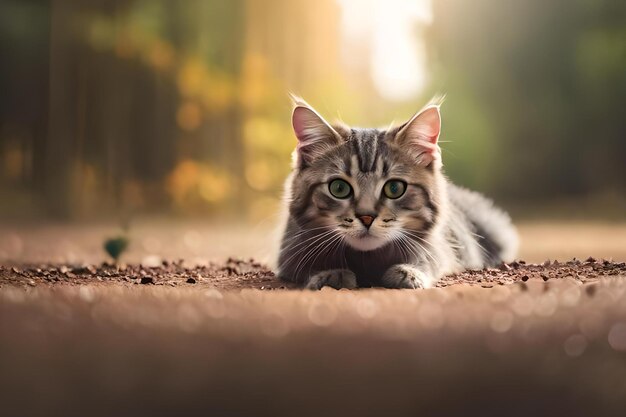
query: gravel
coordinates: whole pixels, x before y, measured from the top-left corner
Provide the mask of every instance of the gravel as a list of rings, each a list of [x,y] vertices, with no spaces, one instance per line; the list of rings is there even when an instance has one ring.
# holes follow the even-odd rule
[[[139,265],[115,265],[106,263],[99,265],[24,265],[7,268],[0,265],[0,286],[56,286],[60,284],[73,285],[118,285],[129,286],[137,284],[149,284],[174,287],[192,285],[201,288],[207,287],[230,290],[249,288],[269,290],[297,288],[293,284],[279,281],[268,267],[252,259],[246,260],[230,258],[225,263],[213,263],[206,266],[188,266],[181,260],[172,262],[164,261],[160,266],[154,267]],[[626,274],[626,263],[590,258],[583,261],[575,259],[564,262],[552,261],[548,260],[540,264],[534,264],[517,261],[494,268],[467,271],[445,277],[438,282],[437,287],[443,288],[460,284],[473,285],[488,288],[536,279],[547,281],[557,279],[567,279],[582,283],[594,282],[600,278]]]
[[[626,264],[594,259],[529,264],[519,261],[480,271],[469,271],[442,279],[436,288],[425,290],[387,290],[379,289],[300,291],[277,279],[267,267],[253,260],[230,259],[206,266],[187,266],[183,261],[165,262],[156,268],[139,265],[19,265],[0,267],[0,415],[31,416],[245,415],[352,416],[411,415],[445,416],[464,415],[510,415],[623,416],[626,394]]]

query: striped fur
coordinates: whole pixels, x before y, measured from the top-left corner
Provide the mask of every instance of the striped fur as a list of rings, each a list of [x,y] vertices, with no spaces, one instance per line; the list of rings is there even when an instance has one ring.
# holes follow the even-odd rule
[[[437,142],[439,117],[438,108],[429,107],[404,125],[387,130],[348,128],[342,125],[331,126],[304,102],[297,101],[294,116],[294,127],[301,149],[323,149],[318,155],[297,150],[294,169],[287,182],[285,201],[288,207],[277,265],[278,275],[281,279],[297,282],[310,288],[332,287],[381,286],[396,288],[420,288],[432,286],[441,276],[468,268],[479,268],[513,260],[516,253],[518,239],[509,217],[481,195],[455,186],[443,175]],[[335,179],[342,179],[352,186],[352,195],[344,199],[333,197],[328,186]],[[406,183],[406,190],[401,197],[394,199],[384,196],[383,187],[388,180],[399,180]],[[304,124],[295,117],[305,117],[307,129],[297,129]],[[374,218],[369,228],[361,219]],[[314,117],[321,119],[315,124]]]

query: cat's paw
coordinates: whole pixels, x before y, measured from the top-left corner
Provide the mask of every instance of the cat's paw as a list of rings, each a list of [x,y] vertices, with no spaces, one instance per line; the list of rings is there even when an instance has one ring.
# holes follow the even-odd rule
[[[307,289],[318,290],[325,286],[328,286],[337,289],[345,288],[350,289],[357,288],[357,282],[355,274],[349,270],[341,269],[322,271],[311,276],[306,286]]]
[[[434,280],[427,274],[421,271],[413,265],[407,264],[399,264],[391,267],[385,272],[382,278],[382,285],[387,288],[410,289],[431,288]]]

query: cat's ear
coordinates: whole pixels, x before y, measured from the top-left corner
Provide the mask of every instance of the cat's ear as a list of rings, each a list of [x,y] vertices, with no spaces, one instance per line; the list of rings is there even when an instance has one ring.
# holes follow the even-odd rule
[[[296,166],[301,167],[308,165],[318,157],[323,154],[329,149],[340,144],[342,140],[338,132],[329,124],[310,106],[305,102],[298,98],[294,98],[294,108],[292,116],[292,124],[294,132],[298,140],[296,151]]]
[[[393,139],[396,144],[415,158],[419,165],[428,166],[434,163],[439,166],[441,165],[441,152],[438,144],[438,140],[441,129],[440,105],[429,105],[411,118],[410,120],[401,127]]]

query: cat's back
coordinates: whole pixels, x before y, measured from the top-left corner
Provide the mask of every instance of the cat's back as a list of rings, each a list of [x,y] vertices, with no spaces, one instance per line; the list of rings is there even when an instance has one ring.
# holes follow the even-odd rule
[[[450,215],[453,221],[466,223],[473,234],[473,237],[481,247],[486,266],[492,266],[502,262],[510,262],[514,260],[517,254],[518,246],[518,235],[509,215],[502,209],[494,205],[493,201],[480,193],[470,190],[447,181],[447,193],[450,206]]]

